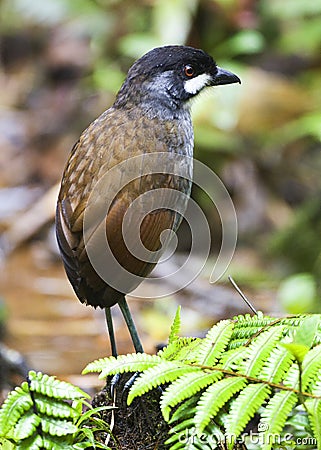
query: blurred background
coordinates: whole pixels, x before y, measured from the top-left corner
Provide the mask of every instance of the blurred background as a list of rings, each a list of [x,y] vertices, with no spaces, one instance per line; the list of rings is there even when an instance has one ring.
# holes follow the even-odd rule
[[[1,336],[0,359],[9,360],[9,370],[18,364],[8,347],[21,351],[30,367],[66,378],[82,386],[96,382],[96,378],[77,378],[87,362],[110,353],[103,313],[80,304],[69,286],[57,251],[53,229],[55,204],[61,175],[70,149],[83,129],[112,103],[129,67],[134,60],[153,47],[168,44],[186,44],[203,49],[214,56],[219,65],[237,73],[242,80],[242,86],[226,86],[212,90],[195,102],[193,109],[195,136],[195,157],[211,167],[222,179],[232,198],[237,212],[239,233],[237,249],[226,275],[232,275],[256,308],[272,314],[320,312],[321,232],[321,153],[321,0],[45,0],[0,0],[0,223],[1,239],[0,308]],[[156,301],[131,299],[130,304],[147,352],[153,352],[157,344],[165,342],[178,303],[182,305],[183,334],[202,335],[215,321],[249,311],[225,277],[218,284],[210,285],[208,279],[213,262],[210,258],[208,269],[190,286],[178,293]],[[221,237],[216,215],[201,190],[195,188],[193,196],[206,212],[213,234],[213,255]],[[119,353],[133,351],[117,307],[114,307]],[[183,225],[180,234],[180,251],[189,250],[188,228]]]

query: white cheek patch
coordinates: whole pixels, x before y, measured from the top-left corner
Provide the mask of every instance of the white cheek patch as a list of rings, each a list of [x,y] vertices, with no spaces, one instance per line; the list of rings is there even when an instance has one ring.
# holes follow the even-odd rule
[[[211,76],[205,73],[199,75],[195,77],[185,81],[184,86],[185,91],[190,94],[196,94],[202,89],[209,84],[210,80],[211,80]]]

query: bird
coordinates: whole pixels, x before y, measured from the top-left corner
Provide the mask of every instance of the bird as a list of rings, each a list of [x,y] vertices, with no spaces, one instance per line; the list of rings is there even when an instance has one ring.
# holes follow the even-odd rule
[[[200,49],[182,45],[169,45],[155,48],[146,53],[131,66],[112,106],[104,112],[85,129],[73,147],[63,173],[56,211],[56,236],[66,274],[80,302],[105,311],[112,356],[118,356],[112,317],[111,308],[118,304],[125,320],[136,352],[144,351],[126,300],[126,295],[138,286],[151,272],[169,241],[162,241],[161,236],[166,229],[176,233],[182,219],[191,190],[192,182],[190,178],[193,168],[192,162],[194,142],[193,126],[190,113],[192,101],[204,88],[241,82],[237,75],[218,66],[212,56]],[[184,195],[178,212],[162,201],[164,190]],[[189,176],[173,173],[176,158],[183,158],[178,165],[184,169]],[[136,248],[141,243],[151,257],[140,257],[131,247]],[[126,237],[124,235],[123,222],[129,209],[132,213]],[[155,207],[150,203],[146,211],[146,194],[154,192]],[[104,256],[101,232],[108,243],[109,257]],[[159,168],[158,154],[169,167],[168,173]]]

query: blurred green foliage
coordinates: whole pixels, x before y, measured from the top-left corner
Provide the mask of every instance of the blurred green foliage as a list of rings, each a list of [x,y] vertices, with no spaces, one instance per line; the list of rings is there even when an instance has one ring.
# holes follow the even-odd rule
[[[214,56],[220,65],[235,71],[242,79],[242,86],[230,86],[214,90],[195,103],[193,110],[196,142],[196,156],[215,170],[225,182],[234,200],[239,219],[240,233],[240,245],[254,247],[263,258],[272,257],[285,262],[277,265],[280,276],[308,270],[318,279],[320,274],[321,242],[319,231],[321,227],[320,197],[321,193],[321,156],[320,152],[321,130],[321,88],[321,0],[129,0],[0,0],[1,37],[21,36],[31,44],[29,56],[32,64],[37,65],[38,75],[34,77],[32,90],[37,89],[36,84],[40,79],[50,89],[46,70],[62,64],[58,57],[49,59],[47,50],[54,33],[61,33],[67,43],[71,36],[88,38],[88,54],[69,52],[62,58],[64,66],[82,68],[75,76],[76,98],[80,105],[89,105],[84,118],[80,113],[73,126],[76,134],[96,115],[111,103],[132,61],[154,46],[169,44],[186,44],[202,48]],[[5,73],[21,69],[9,47],[2,50],[2,61]],[[31,108],[19,97],[20,103],[9,107],[18,108]],[[311,198],[316,198],[311,213]],[[103,100],[93,104],[92,98]],[[202,194],[198,193],[198,199],[202,204]]]
[[[286,311],[292,314],[301,314],[310,313],[311,310],[320,310],[317,300],[316,289],[316,283],[312,275],[308,273],[301,273],[290,276],[284,281],[280,285],[278,292],[278,300]]]

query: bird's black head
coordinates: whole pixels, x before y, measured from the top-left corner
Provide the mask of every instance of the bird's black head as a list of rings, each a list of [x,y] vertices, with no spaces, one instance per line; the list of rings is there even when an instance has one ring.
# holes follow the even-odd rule
[[[150,107],[168,107],[172,109],[177,109],[183,107],[189,99],[195,96],[206,87],[224,84],[240,83],[240,79],[232,73],[218,67],[211,56],[201,50],[186,46],[166,46],[153,49],[136,61],[130,69],[123,85],[119,92],[115,103],[115,107],[123,107],[127,105],[147,105]]]

